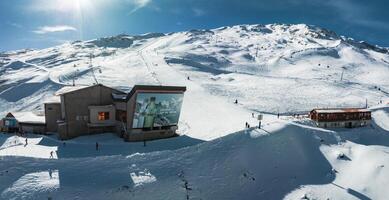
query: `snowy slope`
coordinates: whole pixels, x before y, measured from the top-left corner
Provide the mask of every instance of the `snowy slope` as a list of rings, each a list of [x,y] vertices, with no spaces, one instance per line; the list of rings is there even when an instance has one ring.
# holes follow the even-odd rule
[[[386,199],[389,171],[389,137],[388,132],[375,125],[384,118],[374,117],[374,125],[370,127],[334,131],[311,127],[300,120],[282,119],[265,124],[263,130],[249,129],[207,142],[181,137],[150,142],[144,148],[142,143],[126,143],[111,135],[86,136],[67,141],[65,146],[53,137],[40,137],[32,140],[31,144],[24,146],[24,138],[13,137],[9,135],[1,135],[1,139],[12,143],[12,140],[23,141],[13,146],[0,151],[0,155],[16,155],[11,153],[25,150],[23,157],[6,156],[0,158],[1,198],[30,199],[44,199],[50,197],[56,199],[187,199],[230,199],[299,199],[303,197],[310,199]],[[49,152],[54,148],[59,148],[53,159],[49,159]],[[100,150],[96,151],[93,146],[95,141],[100,142]],[[383,146],[367,145],[367,143],[375,143]],[[370,140],[365,142],[364,138],[367,134]],[[377,108],[377,112],[388,108]]]
[[[55,199],[185,199],[187,194],[192,199],[298,199],[304,197],[312,199],[385,199],[385,187],[388,183],[389,109],[389,55],[387,49],[352,40],[325,29],[306,25],[269,24],[265,25],[242,25],[206,30],[196,30],[166,34],[153,33],[136,36],[121,35],[88,41],[77,41],[46,49],[6,52],[0,53],[0,116],[10,111],[40,111],[43,102],[50,99],[58,89],[75,81],[78,86],[90,85],[97,82],[127,91],[135,84],[148,84],[181,85],[187,86],[179,127],[181,137],[151,142],[145,147],[139,143],[125,143],[109,134],[77,138],[64,144],[54,137],[28,136],[29,144],[25,146],[25,138],[0,134],[0,199],[44,199],[51,196]],[[347,130],[327,130],[313,127],[307,119],[297,119],[286,115],[277,120],[276,113],[303,113],[315,107],[364,106],[366,99],[373,110],[374,123],[369,127]],[[255,126],[257,122],[250,114],[265,113],[263,130],[244,130],[245,121]],[[102,148],[96,152],[94,145],[97,140]],[[51,150],[54,154],[53,159],[49,159]],[[339,160],[338,154],[346,155]],[[185,181],[190,189],[185,190]],[[234,105],[235,98],[240,102]]]

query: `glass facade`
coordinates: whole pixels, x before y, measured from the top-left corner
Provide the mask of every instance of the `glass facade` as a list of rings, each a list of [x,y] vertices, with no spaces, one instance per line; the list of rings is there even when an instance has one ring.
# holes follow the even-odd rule
[[[134,116],[132,126],[134,128],[149,128],[169,126],[176,125],[178,122],[181,108],[183,100],[183,94],[171,93],[138,93],[136,98],[136,102]]]

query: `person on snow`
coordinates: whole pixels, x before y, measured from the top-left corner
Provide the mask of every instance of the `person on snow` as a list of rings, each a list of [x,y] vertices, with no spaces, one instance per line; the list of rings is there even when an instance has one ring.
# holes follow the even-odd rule
[[[25,141],[25,145],[26,147],[28,143],[28,139],[26,137]]]
[[[50,157],[48,158],[53,158],[53,151],[50,152]]]
[[[236,98],[235,103],[236,104],[238,104],[238,100]]]
[[[97,141],[96,143],[96,151],[100,150],[99,149],[99,145]]]

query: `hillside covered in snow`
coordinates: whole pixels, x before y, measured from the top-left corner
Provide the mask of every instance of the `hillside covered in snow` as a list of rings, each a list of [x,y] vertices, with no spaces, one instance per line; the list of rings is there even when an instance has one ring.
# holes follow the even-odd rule
[[[86,41],[76,41],[46,49],[36,50],[29,49],[0,53],[0,117],[11,111],[28,111],[41,112],[45,101],[49,101],[58,89],[68,85],[91,85],[98,82],[128,92],[134,84],[178,85],[187,86],[179,126],[180,137],[149,142],[146,147],[139,143],[125,143],[111,134],[82,137],[67,141],[65,145],[54,136],[29,136],[30,144],[24,145],[24,138],[0,133],[0,199],[44,199],[50,197],[56,199],[297,199],[386,199],[389,173],[389,49],[354,40],[319,27],[304,25],[269,24],[265,25],[240,25],[207,30],[193,30],[169,34],[153,33],[135,36],[121,35]],[[305,114],[315,107],[363,107],[367,103],[372,110],[373,122],[371,126],[361,128],[328,130],[315,127],[308,119],[291,117],[293,113]],[[256,127],[257,122],[251,114],[264,113],[263,129],[244,129],[245,121]],[[97,140],[101,145],[101,151],[95,151],[94,144]],[[56,152],[54,158],[49,158],[51,150]],[[277,119],[277,113],[281,113],[281,118]]]

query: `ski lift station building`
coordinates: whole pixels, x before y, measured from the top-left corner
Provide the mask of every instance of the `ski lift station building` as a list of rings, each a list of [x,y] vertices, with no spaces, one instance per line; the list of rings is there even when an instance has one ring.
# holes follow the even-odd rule
[[[64,140],[84,135],[108,132],[115,132],[127,141],[140,141],[157,139],[175,136],[179,119],[183,97],[186,87],[172,86],[135,85],[129,93],[124,92],[101,84],[97,84],[92,86],[66,86],[56,92],[57,100],[46,102],[44,106],[46,126],[46,131],[51,132],[58,132],[59,138]]]

